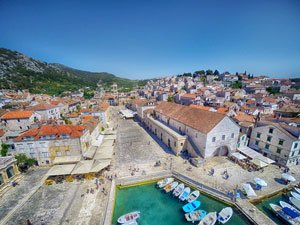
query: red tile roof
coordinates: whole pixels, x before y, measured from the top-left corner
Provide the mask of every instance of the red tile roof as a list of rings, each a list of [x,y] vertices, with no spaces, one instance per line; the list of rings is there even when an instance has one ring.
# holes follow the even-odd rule
[[[6,120],[15,119],[25,119],[31,117],[33,113],[32,111],[10,111],[12,112],[8,112],[4,114],[1,118]]]
[[[99,106],[99,110],[104,111],[106,111],[109,107],[110,105],[105,101],[103,101]]]
[[[58,107],[57,106],[50,104],[40,103],[42,104],[39,104],[30,108],[31,110],[36,111],[41,111],[50,109],[54,108]]]
[[[60,139],[60,135],[64,134],[69,135],[71,139],[72,138],[79,137],[83,135],[83,132],[86,128],[86,126],[80,125],[45,125],[38,128],[32,129],[19,136],[14,140],[17,141],[22,141],[24,137],[28,137],[28,136],[32,137],[36,140],[40,139],[42,135],[43,136],[47,136],[54,135],[56,139]]]
[[[208,111],[212,108],[208,106],[197,105],[191,104],[190,107],[204,110]]]
[[[225,115],[208,111],[181,105],[173,103],[165,102],[163,102],[155,108],[155,111],[162,114],[193,128],[205,134],[209,132],[223,119],[224,119]]]

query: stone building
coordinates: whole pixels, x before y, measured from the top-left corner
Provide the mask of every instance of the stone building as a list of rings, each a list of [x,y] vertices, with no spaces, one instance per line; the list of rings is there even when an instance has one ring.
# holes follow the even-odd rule
[[[240,127],[228,117],[222,114],[199,109],[168,102],[162,102],[154,109],[152,115],[147,115],[145,122],[146,126],[167,145],[173,150],[175,154],[179,154],[179,151],[187,150],[191,156],[200,156],[204,158],[207,158],[219,155],[226,155],[236,150]],[[182,148],[177,148],[179,144]]]
[[[11,182],[15,181],[20,177],[18,176],[20,173],[16,164],[16,159],[12,156],[6,156],[4,157],[0,157],[0,196],[4,193],[7,188],[8,190],[10,186],[11,188]]]
[[[37,113],[41,115],[41,119],[43,120],[47,120],[60,119],[61,117],[60,113],[60,109],[59,106],[55,105],[47,104],[39,104],[37,105],[29,108],[29,109],[36,112]]]
[[[33,158],[37,160],[39,165],[51,164],[56,157],[63,156],[81,156],[91,145],[91,139],[90,134],[86,126],[80,125],[45,125],[38,128],[30,130],[15,138],[14,142],[15,148],[14,153],[25,153],[29,157]]]
[[[284,123],[263,122],[259,122],[256,127],[253,128],[250,140],[249,147],[250,147],[260,152],[265,156],[274,160],[279,164],[288,166],[292,165],[296,165],[300,163],[300,138],[299,140],[300,132],[300,128],[294,126],[290,126]]]

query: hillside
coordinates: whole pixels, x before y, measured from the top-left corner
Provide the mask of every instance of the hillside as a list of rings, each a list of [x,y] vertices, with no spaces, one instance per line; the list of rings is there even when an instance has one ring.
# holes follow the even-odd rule
[[[108,89],[113,82],[116,82],[121,89],[126,90],[130,90],[137,85],[144,85],[145,81],[132,80],[121,78],[109,73],[103,72],[91,72],[74,69],[60,64],[48,63],[33,59],[21,53],[0,47],[0,89],[12,89],[16,90],[29,89],[30,92],[35,93],[45,93],[53,95],[59,95],[65,91],[74,91],[79,89],[88,87],[93,90],[96,86],[99,80],[101,80],[104,87]]]

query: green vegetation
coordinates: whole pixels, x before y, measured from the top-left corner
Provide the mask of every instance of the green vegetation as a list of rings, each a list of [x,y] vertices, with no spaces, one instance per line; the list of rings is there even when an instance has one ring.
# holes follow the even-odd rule
[[[24,154],[19,154],[15,156],[16,160],[17,160],[17,164],[20,170],[23,172],[25,171],[30,167],[37,164],[37,161],[35,159],[29,158]]]
[[[242,82],[238,80],[238,81],[233,82],[230,87],[234,89],[238,89],[242,88]]]
[[[167,101],[170,102],[174,102],[174,96],[168,96]]]
[[[2,157],[7,156],[8,150],[9,145],[5,144],[1,144],[1,149],[0,154]]]
[[[280,92],[280,89],[278,88],[271,87],[267,87],[266,90],[267,92],[268,90],[269,94],[276,94]]]

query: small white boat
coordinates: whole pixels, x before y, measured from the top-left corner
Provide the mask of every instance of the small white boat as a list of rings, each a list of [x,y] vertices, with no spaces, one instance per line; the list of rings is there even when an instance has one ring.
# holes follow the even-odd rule
[[[290,197],[289,200],[299,211],[300,209],[300,200],[297,199],[293,197]]]
[[[297,187],[294,188],[297,193],[300,194],[300,188],[295,188]]]
[[[186,200],[190,193],[191,189],[189,187],[185,187],[187,188],[184,188],[183,192],[179,195],[179,200],[184,201]]]
[[[173,194],[174,196],[178,197],[183,191],[185,187],[183,183],[181,183],[174,189]]]
[[[294,225],[298,225],[300,224],[299,219],[299,217],[292,211],[288,208],[283,208],[275,204],[270,203],[270,206],[274,213],[279,217],[285,221],[289,224]]]
[[[231,218],[233,214],[233,209],[230,207],[226,207],[224,208],[219,212],[218,217],[219,218],[217,218],[220,223],[224,224],[229,221],[230,217]]]
[[[285,207],[290,209],[296,213],[300,215],[300,211],[288,203],[284,201],[281,201],[279,202],[281,207],[284,208],[285,208]]]
[[[179,182],[175,181],[169,184],[164,187],[165,192],[167,193],[171,191],[177,187],[178,183]]]
[[[137,221],[135,220],[130,221],[122,224],[125,225],[138,225]]]
[[[209,213],[200,221],[198,225],[214,225],[216,223],[217,219],[217,213],[215,212],[211,212]]]
[[[134,211],[136,212],[131,212],[127,214],[123,215],[120,217],[119,217],[117,221],[122,224],[128,223],[132,221],[134,221],[140,217],[140,212],[138,211]]]
[[[291,194],[292,196],[298,200],[300,200],[300,194],[297,193],[292,191]]]
[[[162,188],[167,185],[173,182],[174,180],[174,178],[166,178],[157,182],[157,186],[160,188]]]
[[[195,200],[199,197],[200,193],[198,190],[193,191],[189,196],[188,196],[186,200],[189,202],[191,202]]]

